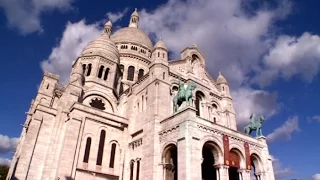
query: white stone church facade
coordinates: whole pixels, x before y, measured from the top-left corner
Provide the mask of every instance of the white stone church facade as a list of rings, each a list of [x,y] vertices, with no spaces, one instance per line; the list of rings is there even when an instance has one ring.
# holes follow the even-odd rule
[[[274,180],[273,168],[266,141],[264,137],[254,138],[237,131],[235,112],[227,81],[220,73],[217,80],[212,79],[205,69],[206,65],[205,58],[196,46],[183,49],[179,60],[168,60],[168,50],[162,40],[153,45],[152,41],[142,30],[138,28],[139,16],[136,10],[131,16],[129,26],[119,30],[112,34],[112,25],[110,21],[105,24],[102,35],[88,44],[73,64],[69,82],[64,87],[58,84],[59,76],[45,72],[36,97],[32,102],[22,132],[19,144],[14,155],[7,179],[32,180],[139,180],[239,180],[250,180],[250,171],[255,171],[255,179],[262,180]],[[198,86],[193,90],[192,106],[182,104],[177,113],[173,113],[173,98],[177,92],[179,84],[183,82],[187,84],[192,81]]]

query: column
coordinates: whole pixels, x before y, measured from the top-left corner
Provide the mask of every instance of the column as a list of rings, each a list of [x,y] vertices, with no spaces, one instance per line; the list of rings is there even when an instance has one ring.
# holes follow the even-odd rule
[[[215,168],[216,166],[217,176],[217,180],[229,180],[229,176],[228,172],[229,166],[221,165],[216,165]]]
[[[222,167],[221,165],[216,165],[214,166],[216,170],[216,179],[218,180],[222,179],[220,178],[221,176],[222,169],[221,171]]]
[[[242,173],[242,180],[250,180],[251,179],[250,174],[250,170],[243,170]]]
[[[239,180],[245,180],[245,169],[238,169],[239,176]],[[249,178],[249,180],[250,180],[250,179]]]

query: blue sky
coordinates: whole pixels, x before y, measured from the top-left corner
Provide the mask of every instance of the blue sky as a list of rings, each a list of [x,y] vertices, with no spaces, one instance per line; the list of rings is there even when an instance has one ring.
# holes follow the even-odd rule
[[[317,20],[320,16],[318,9],[320,2],[315,0],[300,1],[280,0],[257,1],[249,0],[205,0],[201,1],[191,0],[162,1],[158,0],[153,2],[140,0],[108,3],[101,0],[91,0],[90,4],[84,0],[0,0],[0,30],[2,69],[0,73],[1,81],[3,85],[0,91],[2,102],[0,106],[1,119],[0,132],[0,163],[6,163],[11,159],[12,151],[20,134],[31,100],[35,97],[44,70],[49,70],[60,75],[63,83],[67,78],[72,62],[86,43],[99,35],[103,24],[109,18],[113,20],[114,31],[128,25],[129,17],[134,8],[138,8],[140,16],[140,27],[152,37],[154,42],[161,36],[171,51],[171,59],[179,59],[179,53],[184,47],[196,44],[206,57],[206,70],[216,79],[219,70],[226,77],[231,87],[238,119],[239,131],[247,123],[250,113],[262,114],[267,117],[264,126],[263,133],[268,139],[271,154],[274,158],[274,166],[278,179],[316,179],[315,174],[320,173],[320,168],[316,165],[320,160],[316,153],[320,151],[320,144],[318,139],[320,124],[320,115],[318,103],[320,99],[319,73],[320,67],[320,26]]]

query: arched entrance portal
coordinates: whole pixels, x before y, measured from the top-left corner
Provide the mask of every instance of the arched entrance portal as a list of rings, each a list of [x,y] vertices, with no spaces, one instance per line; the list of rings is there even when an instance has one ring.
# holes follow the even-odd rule
[[[163,166],[164,170],[164,174],[165,180],[177,180],[178,174],[177,154],[177,149],[176,145],[172,144],[170,144],[164,149],[162,157]]]
[[[240,159],[239,155],[235,152],[236,151],[232,149],[229,154],[229,161],[230,159],[229,164],[230,162],[229,167],[228,173],[229,175],[229,180],[240,180],[238,170],[240,167]]]
[[[261,161],[258,155],[254,154],[253,154],[250,156],[251,160],[251,164],[253,168],[252,169],[250,175],[251,173],[251,179],[261,180],[261,174],[263,170],[262,169]]]
[[[203,147],[202,150],[202,157],[203,159],[201,167],[202,171],[202,180],[217,180],[217,171],[214,166],[216,164],[218,164],[219,160],[219,154],[222,155],[220,150],[218,146],[213,142],[206,142]]]

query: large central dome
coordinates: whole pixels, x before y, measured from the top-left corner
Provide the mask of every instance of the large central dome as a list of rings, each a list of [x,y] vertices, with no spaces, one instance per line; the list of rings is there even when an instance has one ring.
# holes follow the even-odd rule
[[[117,44],[118,43],[133,43],[141,45],[146,47],[150,49],[150,50],[153,49],[153,46],[151,41],[147,34],[138,28],[134,27],[127,27],[119,30],[111,36],[111,40]]]

